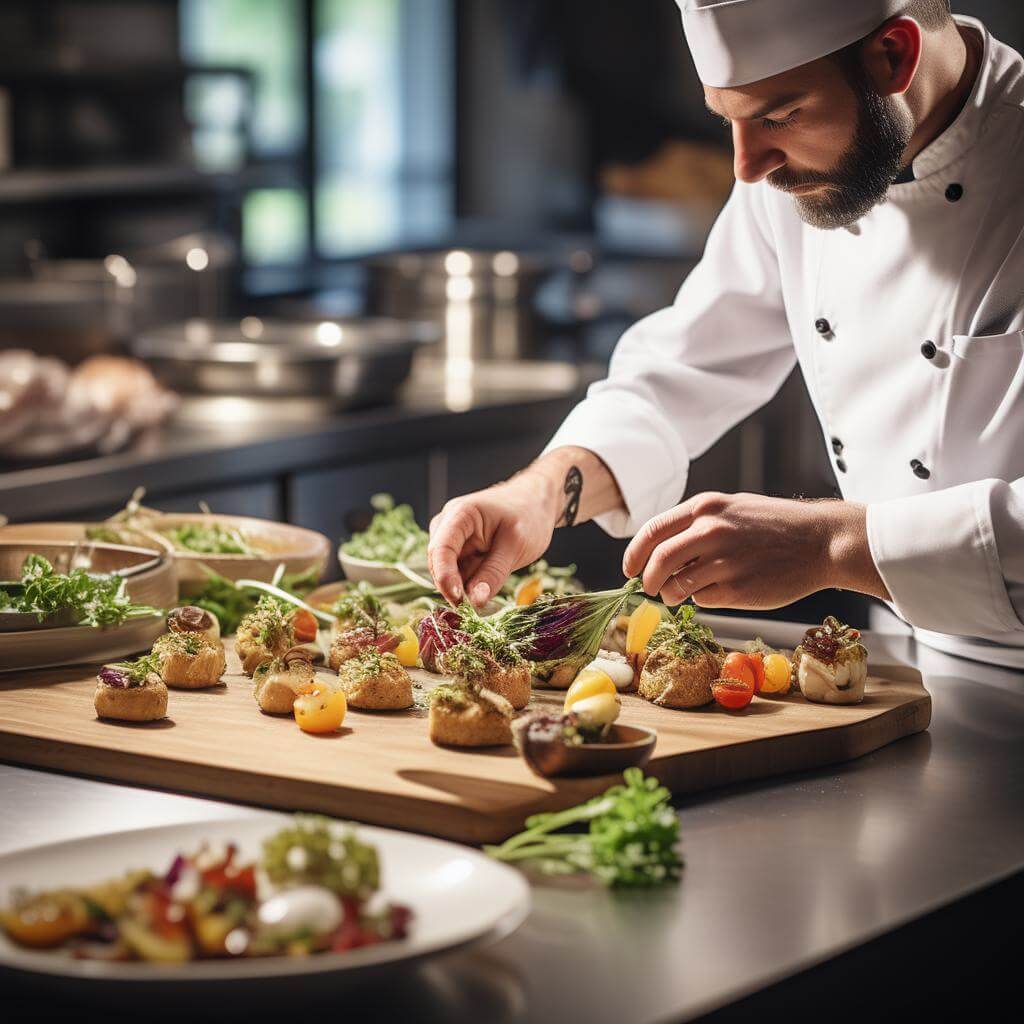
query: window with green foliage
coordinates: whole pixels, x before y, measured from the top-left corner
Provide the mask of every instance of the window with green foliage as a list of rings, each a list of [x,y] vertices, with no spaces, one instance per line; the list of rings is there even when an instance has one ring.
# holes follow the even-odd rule
[[[224,0],[180,0],[182,55],[189,63],[240,66],[252,71],[251,150],[245,174],[251,185],[243,204],[243,249],[248,265],[268,266],[302,262],[311,258],[340,258],[405,244],[422,244],[443,236],[453,216],[454,80],[453,0]],[[237,128],[245,102],[237,79],[207,75],[192,83],[187,99],[197,164],[207,170],[235,171],[242,163]],[[313,95],[306,96],[306,80],[313,81]]]

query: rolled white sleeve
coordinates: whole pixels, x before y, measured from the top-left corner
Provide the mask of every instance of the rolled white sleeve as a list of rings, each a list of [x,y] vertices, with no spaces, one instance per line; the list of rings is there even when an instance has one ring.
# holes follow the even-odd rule
[[[972,482],[948,489],[869,504],[867,511],[868,540],[872,555],[897,612],[912,626],[937,633],[987,638],[1003,642],[1016,633],[1018,643],[1024,641],[1024,625],[1019,614],[1024,610],[1024,481],[1008,482],[990,479]]]
[[[684,494],[690,461],[705,452],[724,433],[772,397],[794,367],[795,355],[782,301],[777,257],[764,205],[763,186],[737,183],[709,238],[705,255],[684,283],[673,305],[641,320],[624,334],[612,357],[608,378],[592,385],[585,400],[573,410],[544,450],[571,445],[586,448],[600,457],[615,476],[627,509],[595,517],[600,527],[614,536],[630,536],[653,516],[677,503]]]

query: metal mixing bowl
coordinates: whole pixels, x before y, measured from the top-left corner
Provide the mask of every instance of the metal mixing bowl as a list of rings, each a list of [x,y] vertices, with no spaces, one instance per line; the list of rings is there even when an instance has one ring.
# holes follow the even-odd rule
[[[163,384],[184,393],[275,397],[306,396],[329,398],[338,407],[354,408],[390,401],[410,373],[415,350],[438,339],[440,333],[435,325],[391,319],[339,319],[316,324],[248,317],[238,321],[193,320],[144,332],[132,344],[133,354],[146,361]]]

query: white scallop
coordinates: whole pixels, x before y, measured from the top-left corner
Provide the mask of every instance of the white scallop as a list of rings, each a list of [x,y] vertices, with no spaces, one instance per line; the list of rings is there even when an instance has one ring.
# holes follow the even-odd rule
[[[315,934],[330,932],[342,922],[342,912],[340,904],[333,892],[320,886],[304,886],[281,891],[260,905],[258,914],[261,925],[285,934],[308,928]]]

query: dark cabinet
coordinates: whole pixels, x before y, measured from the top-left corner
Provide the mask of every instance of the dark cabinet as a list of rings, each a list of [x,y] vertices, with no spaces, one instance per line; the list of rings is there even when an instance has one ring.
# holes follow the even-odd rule
[[[369,502],[373,493],[388,492],[400,503],[408,503],[413,507],[418,521],[423,524],[428,523],[430,468],[430,456],[424,452],[406,457],[380,460],[365,464],[340,466],[297,474],[288,478],[286,485],[286,503],[289,522],[324,533],[335,545],[367,525],[372,511]],[[328,565],[327,578],[336,578],[340,572],[333,558]]]

